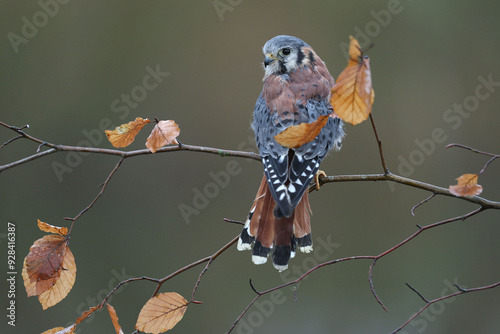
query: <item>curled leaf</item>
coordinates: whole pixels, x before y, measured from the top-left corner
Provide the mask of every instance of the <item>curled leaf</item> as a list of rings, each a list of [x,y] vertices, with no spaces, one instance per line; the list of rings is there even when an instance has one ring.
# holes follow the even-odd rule
[[[313,140],[317,137],[321,130],[326,124],[330,115],[322,115],[324,116],[319,116],[317,120],[311,123],[302,123],[297,125],[293,125],[289,127],[274,137],[277,142],[283,146],[289,148],[297,148]]]
[[[183,317],[188,305],[186,299],[177,293],[173,292],[158,294],[158,295],[150,299],[143,307],[140,312],[136,325],[136,329],[148,333],[158,334],[164,332],[173,328]]]
[[[363,57],[361,49],[357,40],[350,35],[351,40],[349,52],[350,58],[347,66],[339,76],[336,83],[332,89],[331,103],[335,112],[341,119],[354,125],[358,124],[367,119],[371,112],[374,99],[374,91],[372,87],[372,83],[370,65],[370,59],[366,56]]]
[[[62,236],[66,236],[68,232],[68,229],[65,227],[60,227],[52,225],[46,223],[41,221],[38,218],[37,223],[38,221],[38,226],[41,231],[50,233],[54,233],[58,234]]]
[[[136,136],[141,129],[148,123],[150,123],[150,119],[142,119],[141,117],[137,117],[135,120],[125,124],[123,124],[115,128],[115,130],[106,130],[105,132],[109,140],[114,147],[125,147],[129,145],[134,141]]]
[[[152,131],[146,142],[146,146],[153,154],[160,148],[166,145],[171,144],[178,144],[176,139],[180,133],[180,129],[176,123],[172,120],[165,121],[159,121]]]
[[[478,174],[464,174],[457,178],[457,185],[449,185],[449,191],[456,196],[475,196],[481,194],[482,190],[482,186],[477,184],[478,178]]]

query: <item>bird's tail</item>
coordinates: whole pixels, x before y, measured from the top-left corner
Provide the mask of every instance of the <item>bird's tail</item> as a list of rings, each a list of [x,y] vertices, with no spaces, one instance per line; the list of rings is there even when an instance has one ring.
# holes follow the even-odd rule
[[[289,258],[294,257],[297,247],[301,252],[308,253],[312,250],[311,228],[310,221],[310,209],[308,197],[308,191],[306,191],[290,217],[275,218],[274,214],[274,210],[276,203],[268,187],[267,180],[264,176],[238,242],[237,250],[251,250],[253,242],[252,261],[256,264],[261,264],[265,263],[272,249],[274,249],[272,257],[274,267],[280,271],[282,271],[288,268]]]

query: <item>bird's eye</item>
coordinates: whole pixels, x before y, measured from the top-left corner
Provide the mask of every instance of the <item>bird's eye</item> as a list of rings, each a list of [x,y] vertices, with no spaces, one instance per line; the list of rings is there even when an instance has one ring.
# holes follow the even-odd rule
[[[281,53],[286,56],[290,54],[291,52],[290,48],[285,48],[283,49],[282,49]]]

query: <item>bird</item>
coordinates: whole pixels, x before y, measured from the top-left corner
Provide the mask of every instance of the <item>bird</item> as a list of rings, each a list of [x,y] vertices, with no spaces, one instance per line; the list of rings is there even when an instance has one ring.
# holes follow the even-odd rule
[[[320,164],[330,150],[340,150],[344,136],[343,122],[336,116],[330,103],[331,90],[335,82],[323,61],[309,45],[299,38],[286,35],[279,35],[266,42],[263,48],[264,59],[263,64],[264,71],[263,88],[256,102],[253,115],[252,127],[264,168],[264,175],[237,244],[237,250],[252,250],[252,262],[256,264],[266,263],[270,254],[274,267],[280,272],[287,269],[290,258],[294,257],[297,249],[304,253],[311,253],[313,244],[311,233],[310,217],[311,211],[308,196],[309,185],[319,170]],[[278,143],[274,137],[291,126],[314,122],[322,115],[330,115],[327,122],[315,139],[296,148],[287,148]]]

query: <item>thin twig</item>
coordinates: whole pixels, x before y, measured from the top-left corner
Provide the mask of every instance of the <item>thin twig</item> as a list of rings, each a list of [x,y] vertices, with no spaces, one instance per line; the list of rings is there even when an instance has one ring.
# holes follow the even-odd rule
[[[460,287],[458,292],[452,293],[432,300],[428,300],[422,297],[422,295],[414,288],[407,284],[410,288],[420,296],[427,303],[422,308],[399,327],[390,334],[394,334],[398,332],[407,325],[424,311],[431,305],[446,299],[452,298],[456,296],[471,292],[482,291],[500,286],[500,281],[492,284],[475,288],[467,289],[461,289]]]
[[[484,172],[488,165],[498,158],[500,158],[500,155],[486,152],[475,149],[469,146],[460,144],[453,143],[448,145],[447,144],[446,148],[457,147],[466,149],[479,154],[488,156],[492,157],[483,167],[479,173],[480,175]]]
[[[103,184],[101,190],[91,203],[73,218],[64,218],[72,221],[68,234],[69,235],[70,235],[74,225],[75,221],[79,218],[86,212],[93,207],[97,200],[101,197],[105,190],[112,177],[118,169],[124,160],[123,156],[117,163],[114,168],[108,176],[106,180]]]
[[[416,208],[417,208],[423,204],[427,202],[437,195],[436,193],[432,193],[430,196],[418,203],[414,206],[412,207],[411,211],[411,215],[414,216],[415,216],[414,212]]]
[[[405,283],[408,287],[418,295],[424,302],[429,303],[429,300],[422,295],[419,291],[408,283]]]
[[[384,171],[384,174],[388,174],[389,172],[389,170],[384,157],[382,145],[382,141],[381,141],[377,131],[376,127],[372,113],[370,113],[370,119],[374,133],[377,143],[382,166]]]
[[[0,148],[1,149],[11,143],[18,139],[23,138],[23,136],[21,135],[19,135],[17,136],[13,138],[12,138],[1,145]]]
[[[388,311],[387,309],[381,300],[378,296],[374,287],[373,278],[372,279],[373,269],[377,260],[377,258],[375,258],[370,266],[369,271],[369,282],[371,291],[376,300],[387,313]]]

